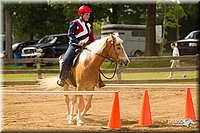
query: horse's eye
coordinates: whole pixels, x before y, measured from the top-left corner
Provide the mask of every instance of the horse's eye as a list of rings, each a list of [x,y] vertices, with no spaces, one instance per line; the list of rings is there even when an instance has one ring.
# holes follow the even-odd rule
[[[118,50],[122,49],[120,48],[122,47],[117,47]]]

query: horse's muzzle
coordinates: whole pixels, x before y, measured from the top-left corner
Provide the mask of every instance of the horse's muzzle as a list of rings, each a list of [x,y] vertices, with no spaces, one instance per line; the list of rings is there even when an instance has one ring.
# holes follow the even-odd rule
[[[128,59],[121,59],[119,63],[120,65],[124,66],[128,66],[128,65],[130,62],[130,60]]]

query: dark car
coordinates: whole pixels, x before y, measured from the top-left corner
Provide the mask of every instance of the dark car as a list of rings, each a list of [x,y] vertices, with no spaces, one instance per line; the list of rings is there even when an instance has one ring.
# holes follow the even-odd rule
[[[60,56],[62,54],[67,50],[69,44],[68,43],[68,35],[66,34],[56,34],[52,35],[48,35],[39,40],[36,44],[28,46],[29,47],[24,47],[22,50],[22,54],[21,54],[23,58],[33,58],[37,57],[46,58],[56,58]],[[28,66],[32,66],[34,64],[25,64]]]
[[[187,35],[184,39],[180,40],[174,42],[177,47],[178,47],[180,54],[181,55],[193,55],[198,54],[198,48],[200,44],[200,32],[198,29],[197,31],[193,31]]]
[[[14,53],[21,54],[21,52],[23,48],[37,43],[39,40],[29,40],[27,41],[26,41],[15,43],[12,45],[12,49]]]

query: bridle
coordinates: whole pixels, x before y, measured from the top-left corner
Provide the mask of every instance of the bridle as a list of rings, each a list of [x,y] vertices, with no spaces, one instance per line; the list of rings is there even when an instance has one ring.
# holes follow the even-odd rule
[[[110,63],[114,62],[115,64],[115,66],[114,72],[112,76],[110,77],[105,76],[105,75],[99,68],[99,72],[104,76],[104,78],[108,79],[112,79],[115,75],[117,70],[118,65],[120,61],[119,57],[116,50],[115,46],[114,46],[116,42],[111,42],[111,44],[109,48],[107,53],[109,53],[110,50],[112,46],[113,46],[115,53],[116,56],[119,61],[118,61],[115,63],[114,60],[109,58],[109,57],[103,55],[92,51],[93,50],[89,50],[89,49],[85,47],[84,49],[85,49],[93,53],[94,53],[99,56],[105,58],[103,59],[108,59],[110,61],[112,62]],[[106,41],[106,46],[107,44],[107,39]]]

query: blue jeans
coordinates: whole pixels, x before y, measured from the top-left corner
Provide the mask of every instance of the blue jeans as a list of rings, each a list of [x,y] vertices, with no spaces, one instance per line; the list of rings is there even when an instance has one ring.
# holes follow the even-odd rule
[[[73,60],[75,57],[75,53],[76,49],[80,49],[81,47],[82,46],[70,45],[69,46],[64,56],[61,68],[60,76],[59,77],[63,79],[67,79],[69,72],[70,69],[72,65],[73,61]]]

